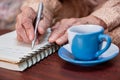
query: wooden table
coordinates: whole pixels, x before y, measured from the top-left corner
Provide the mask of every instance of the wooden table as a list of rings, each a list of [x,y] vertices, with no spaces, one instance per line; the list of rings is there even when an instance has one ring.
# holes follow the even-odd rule
[[[60,58],[59,57],[57,53],[57,52],[55,53],[38,63],[30,68],[29,68],[23,72],[19,72],[7,70],[2,68],[0,68],[0,80],[120,80],[120,55],[119,55],[110,61],[99,65],[98,66],[90,67],[84,67],[78,66],[68,63],[64,61]],[[0,34],[2,34],[8,32],[8,30],[2,30],[1,32],[0,30]]]

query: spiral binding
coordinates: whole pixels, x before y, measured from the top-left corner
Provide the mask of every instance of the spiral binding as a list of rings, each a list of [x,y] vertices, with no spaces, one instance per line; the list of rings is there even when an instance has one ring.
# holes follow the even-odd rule
[[[38,62],[46,57],[50,55],[59,49],[60,46],[54,43],[50,44],[48,44],[41,48],[37,50],[32,53],[29,53],[29,55],[25,56],[22,58],[21,59],[19,63],[26,62],[27,65],[26,68],[31,66]]]

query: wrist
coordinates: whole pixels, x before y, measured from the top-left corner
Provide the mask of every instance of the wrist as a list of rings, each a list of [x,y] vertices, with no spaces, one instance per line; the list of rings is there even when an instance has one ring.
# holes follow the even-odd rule
[[[97,24],[98,25],[102,26],[105,30],[107,27],[106,23],[101,19],[93,15],[89,15],[92,17],[93,17]]]

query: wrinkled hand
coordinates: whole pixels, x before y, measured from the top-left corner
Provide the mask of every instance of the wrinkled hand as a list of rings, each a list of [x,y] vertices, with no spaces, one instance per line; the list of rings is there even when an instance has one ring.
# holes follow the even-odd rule
[[[64,19],[59,22],[56,23],[55,26],[52,27],[52,32],[49,38],[49,42],[55,42],[60,45],[65,44],[68,40],[67,33],[67,29],[72,26],[74,25],[87,24],[93,24],[100,25],[105,27],[106,26],[104,22],[96,17],[91,15],[86,17],[80,18],[74,18],[68,19]]]
[[[22,8],[22,12],[17,16],[16,29],[17,35],[17,39],[22,42],[29,43],[31,43],[34,38],[34,30],[33,23],[36,17],[36,12],[30,7],[24,7],[26,8]],[[38,31],[39,35],[40,35],[44,34],[46,30],[50,25],[51,21],[47,16],[50,16],[47,14],[43,14],[43,19],[39,22]],[[38,43],[39,39],[39,37],[37,40]]]

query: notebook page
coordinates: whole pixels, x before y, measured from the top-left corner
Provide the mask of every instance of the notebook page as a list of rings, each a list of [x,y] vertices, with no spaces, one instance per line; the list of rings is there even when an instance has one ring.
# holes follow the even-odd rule
[[[15,31],[8,33],[1,36],[0,37],[0,60],[9,61],[9,62],[18,63],[21,59],[22,58],[23,58],[28,55],[32,55],[28,53],[33,53],[31,52],[35,51],[40,48],[46,45],[47,44],[49,44],[47,40],[48,40],[48,37],[50,33],[50,31],[48,31],[44,37],[40,42],[40,44],[36,45],[34,49],[32,51],[31,48],[31,44],[21,43],[23,42],[18,42],[16,38],[17,34],[16,36],[16,31]]]

